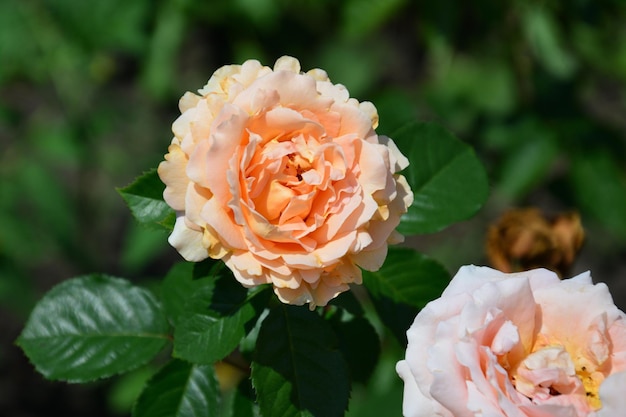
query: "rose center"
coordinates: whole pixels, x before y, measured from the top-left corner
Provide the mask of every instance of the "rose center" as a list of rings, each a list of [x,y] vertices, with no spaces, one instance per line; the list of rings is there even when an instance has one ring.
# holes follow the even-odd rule
[[[571,356],[563,345],[548,345],[537,349],[525,358],[511,374],[516,390],[534,401],[539,403],[547,400],[551,397],[559,395],[578,395],[584,390],[587,402],[592,409],[599,409],[601,404],[598,392],[600,383],[604,377],[598,372],[592,372],[585,366],[581,366],[573,361]]]
[[[287,155],[288,161],[285,167],[285,173],[290,176],[294,176],[300,181],[302,181],[302,174],[312,168],[311,162],[306,159],[299,154],[295,153],[290,153],[292,154]]]

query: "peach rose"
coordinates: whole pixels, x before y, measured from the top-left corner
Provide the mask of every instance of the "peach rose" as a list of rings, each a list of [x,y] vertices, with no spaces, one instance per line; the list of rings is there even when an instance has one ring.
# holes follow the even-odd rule
[[[398,363],[397,370],[405,384],[403,410],[406,417],[425,416],[463,417],[472,416],[545,417],[549,416],[572,417],[592,416],[601,417],[617,417],[624,414],[626,371],[626,315],[615,306],[605,284],[593,285],[588,272],[562,281],[552,272],[540,269],[508,275],[486,267],[465,266],[460,269],[440,298],[429,303],[418,315],[407,333],[408,343],[406,358]]]
[[[408,161],[399,151],[391,139],[375,134],[378,118],[374,105],[350,98],[345,86],[331,83],[325,72],[319,68],[301,74],[298,59],[282,56],[272,69],[252,60],[218,69],[198,95],[187,92],[180,100],[181,115],[173,124],[174,137],[158,172],[165,185],[164,199],[177,213],[177,219],[169,241],[188,261],[199,261],[208,257],[223,260],[241,284],[247,287],[270,283],[283,303],[324,305],[347,288],[349,283],[361,283],[361,268],[377,270],[385,260],[388,244],[403,240],[395,229],[413,198],[405,178],[397,173],[408,165]]]

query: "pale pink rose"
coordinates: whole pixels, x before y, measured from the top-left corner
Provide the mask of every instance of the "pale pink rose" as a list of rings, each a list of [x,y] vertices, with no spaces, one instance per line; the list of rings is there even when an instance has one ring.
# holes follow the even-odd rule
[[[226,66],[216,71],[199,95],[186,93],[180,101],[181,116],[173,123],[174,137],[158,172],[165,185],[164,199],[177,213],[177,220],[169,241],[188,261],[199,261],[208,257],[223,260],[241,284],[247,287],[270,283],[283,303],[324,305],[347,288],[349,283],[361,283],[361,269],[377,270],[385,260],[388,244],[403,240],[395,230],[413,197],[405,178],[397,173],[409,164],[390,138],[377,135],[378,114],[373,104],[350,98],[345,86],[331,83],[325,72],[319,68],[301,74],[298,59],[282,56],[271,69],[252,59],[241,65]]]
[[[398,363],[397,370],[405,384],[403,412],[406,417],[466,417],[470,416],[509,417],[621,417],[626,415],[626,315],[615,306],[605,284],[592,284],[589,272],[562,281],[552,272],[542,269],[508,275],[486,267],[465,266],[460,269],[440,298],[429,303],[418,315],[407,333],[408,343],[406,358]]]

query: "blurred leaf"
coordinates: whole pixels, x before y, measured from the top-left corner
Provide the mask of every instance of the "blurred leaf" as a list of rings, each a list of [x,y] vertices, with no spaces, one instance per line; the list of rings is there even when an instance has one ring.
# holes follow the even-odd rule
[[[160,307],[153,295],[145,289],[132,286],[128,281],[103,275],[94,274],[65,281],[52,289],[38,302],[17,342],[40,373],[49,379],[82,382],[103,378],[139,367],[150,360],[161,350],[168,340],[167,324]]]
[[[404,173],[414,193],[414,202],[402,219],[398,229],[402,233],[408,235],[436,232],[456,222],[467,219],[475,214],[487,199],[489,189],[486,173],[471,147],[460,141],[456,137],[439,125],[428,123],[413,123],[401,129],[392,135],[394,141],[411,163]]]
[[[339,343],[339,347],[348,366],[350,372],[351,380],[356,382],[367,383],[375,368],[380,355],[381,350],[380,341],[374,328],[366,318],[357,316],[353,316],[345,319],[346,314],[343,313],[334,315],[330,322],[335,331]]]
[[[315,313],[303,307],[285,305],[281,304],[274,308],[263,322],[259,336],[252,366],[252,381],[256,391],[261,413],[264,417],[313,416],[326,417],[343,416],[347,407],[350,392],[349,377],[345,362],[336,347],[337,342],[328,323]]]
[[[173,359],[150,380],[133,408],[133,417],[212,417],[218,415],[219,405],[219,387],[214,372],[213,366],[207,365],[195,365]]]
[[[503,167],[498,185],[503,195],[507,198],[513,200],[518,200],[526,196],[528,192],[544,178],[559,152],[557,145],[549,138],[536,136],[532,140],[528,141],[519,149],[504,155]]]
[[[416,119],[418,115],[417,107],[415,101],[406,90],[385,89],[372,101],[375,103],[379,116],[379,126],[376,130],[383,134],[389,134],[405,126]]]
[[[0,240],[0,305],[4,308],[19,315],[20,319],[28,316],[37,298],[32,283],[32,277],[24,275],[20,269],[18,263],[10,257],[7,257],[1,250],[2,243]],[[2,223],[0,220],[0,228]]]
[[[421,92],[425,97],[428,106],[434,110],[440,119],[446,120],[446,124],[461,132],[469,132],[480,116],[502,117],[510,114],[515,107],[518,84],[512,67],[507,60],[499,59],[486,52],[474,53],[459,53],[440,31],[432,30],[427,38],[428,46],[428,68],[433,78],[425,83]]]
[[[578,21],[573,28],[572,38],[571,42],[586,65],[596,68],[601,69],[603,73],[610,74],[626,82],[626,31],[623,27],[615,33],[608,27],[601,30],[588,23]]]
[[[354,38],[360,37],[372,32],[386,21],[405,4],[406,0],[348,0],[343,3],[343,31],[346,36]]]
[[[28,138],[29,144],[41,159],[49,164],[54,164],[65,169],[71,168],[76,169],[81,156],[83,143],[77,140],[75,129],[70,125],[51,118],[42,118],[33,122],[29,127]]]
[[[380,270],[375,272],[363,271],[363,282],[370,295],[381,320],[393,333],[404,347],[406,345],[406,332],[418,311],[430,301],[440,296],[450,279],[450,275],[439,263],[420,253],[408,248],[392,247],[389,251],[386,261]]]
[[[488,150],[500,152],[511,152],[516,148],[520,147],[529,140],[529,135],[533,135],[537,129],[537,121],[526,119],[512,126],[504,123],[493,123],[485,126],[481,136],[482,146]]]
[[[34,77],[39,74],[41,67],[41,62],[38,62],[32,58],[38,56],[39,51],[35,36],[37,34],[30,30],[24,15],[23,3],[15,1],[2,1],[0,4],[0,63],[0,85],[7,79],[14,75],[29,76]],[[16,39],[21,40],[16,43]]]
[[[136,220],[140,223],[148,225],[158,225],[169,230],[173,230],[173,223],[172,221],[175,216],[174,212],[163,199],[163,192],[166,186],[161,182],[156,169],[152,169],[134,180],[130,185],[118,189],[118,191],[129,207]]]
[[[319,57],[316,62],[315,67],[319,67],[325,70],[328,74],[333,83],[339,83],[346,86],[350,93],[351,97],[360,97],[371,86],[380,75],[381,69],[378,63],[382,59],[380,48],[375,44],[364,47],[362,45],[348,42],[333,42],[322,49]]]
[[[32,215],[24,216],[24,210],[19,207],[3,207],[0,211],[0,242],[0,253],[5,256],[18,262],[22,267],[36,263],[53,251],[49,247],[55,244],[46,236],[41,236],[41,229],[34,221]],[[6,200],[2,201],[12,205],[21,202],[17,199]],[[5,198],[6,193],[2,190],[0,200]]]
[[[571,174],[572,187],[579,206],[586,212],[594,216],[605,228],[610,233],[626,242],[626,176],[623,165],[619,166],[615,160],[625,160],[621,158],[617,159],[607,151],[591,151],[576,155],[572,163]]]
[[[280,13],[278,2],[274,0],[233,0],[233,5],[241,11],[262,30],[266,30],[274,26],[279,16],[279,11]]]
[[[131,222],[129,226],[129,230],[126,234],[124,242],[124,246],[121,257],[121,262],[125,271],[135,271],[139,270],[155,259],[163,254],[165,248],[167,248],[167,231],[163,229],[153,229],[145,227],[137,223]]]
[[[112,385],[107,396],[107,403],[110,409],[116,414],[125,415],[129,414],[148,380],[156,373],[152,366],[146,366],[130,372],[120,375]]]
[[[528,117],[513,124],[495,124],[487,127],[483,135],[483,146],[498,153],[497,160],[500,166],[499,179],[497,183],[500,194],[510,200],[517,200],[522,198],[545,178],[559,154],[560,150],[553,130],[548,128],[544,123],[532,117]]]
[[[527,6],[523,8],[523,27],[527,40],[531,47],[537,59],[545,68],[549,73],[558,78],[570,78],[577,69],[577,63],[572,55],[563,47],[561,37],[556,23],[553,17],[546,8],[540,7]]]
[[[425,91],[429,102],[444,118],[457,117],[455,113],[470,114],[481,112],[495,116],[502,116],[511,112],[515,104],[515,81],[511,70],[505,61],[500,61],[485,57],[476,58],[460,55],[451,57],[447,67],[436,75],[432,83],[426,86]]]
[[[21,186],[20,192],[32,206],[33,210],[30,221],[39,225],[46,225],[58,241],[67,242],[73,234],[76,228],[76,218],[68,193],[61,184],[58,176],[51,173],[50,169],[40,162],[35,160],[24,160],[21,165],[19,175],[15,179]]]
[[[139,52],[144,48],[147,38],[144,28],[149,16],[149,2],[142,0],[135,0],[131,2],[126,2],[122,0],[92,0],[85,2],[70,0],[49,0],[45,3],[52,15],[56,18],[67,33],[67,37],[86,44],[89,49],[96,49],[106,47],[121,50]]]
[[[258,287],[248,291],[230,275],[226,275],[219,278],[215,283],[215,287],[211,289],[205,286],[202,292],[197,292],[178,319],[174,335],[174,356],[194,363],[205,364],[213,363],[224,358],[236,348],[246,334],[250,330],[249,323],[259,316],[267,301],[269,293],[267,287]]]
[[[180,45],[183,39],[185,27],[185,16],[183,12],[183,6],[184,0],[174,0],[160,3],[160,10],[156,20],[156,24],[142,76],[142,81],[152,95],[162,100],[171,90],[175,79],[175,71],[178,60],[178,54],[181,50]]]

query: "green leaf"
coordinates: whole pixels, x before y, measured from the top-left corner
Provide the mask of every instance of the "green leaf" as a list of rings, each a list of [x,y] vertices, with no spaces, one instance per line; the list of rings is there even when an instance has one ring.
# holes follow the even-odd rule
[[[194,279],[193,274],[196,269],[196,264],[189,262],[179,262],[170,269],[164,279],[161,286],[161,298],[168,318],[176,327],[180,315],[186,311],[188,303],[194,303],[198,297],[211,297],[215,283],[213,279]]]
[[[404,155],[408,157],[410,164],[404,173],[414,193],[414,201],[402,219],[398,229],[403,234],[410,235],[436,232],[456,222],[467,219],[475,214],[487,199],[489,189],[486,172],[471,147],[460,141],[456,137],[439,125],[431,123],[412,123],[396,132],[392,137]]]
[[[343,354],[349,368],[352,380],[357,382],[366,383],[372,374],[375,368],[380,355],[381,350],[379,337],[374,328],[365,317],[353,316],[346,319],[347,314],[341,313],[333,316],[330,322],[335,331],[339,343],[339,347]]]
[[[225,275],[216,280],[214,288],[203,287],[202,291],[197,292],[178,319],[174,335],[174,356],[194,363],[209,364],[222,359],[235,349],[254,323],[267,303],[269,292],[267,287],[258,287],[248,291],[244,288],[230,275]]]
[[[156,169],[152,169],[134,180],[130,185],[118,189],[118,191],[129,207],[133,215],[140,223],[148,225],[158,225],[172,231],[175,218],[175,212],[167,204],[163,199],[163,192],[166,186],[161,182]]]
[[[219,388],[213,366],[207,365],[196,365],[177,360],[173,360],[162,369],[149,381],[133,409],[132,417],[212,417],[218,415],[219,405]]]
[[[434,260],[409,248],[391,247],[384,265],[377,272],[363,271],[363,282],[369,292],[375,307],[382,321],[393,333],[403,345],[406,345],[406,332],[418,311],[430,301],[438,297],[449,282],[450,276],[443,266]]]
[[[35,307],[22,333],[17,341],[39,372],[49,379],[82,382],[103,378],[139,367],[149,361],[161,350],[168,340],[168,326],[160,305],[149,291],[131,285],[128,281],[103,275],[96,274],[72,279],[59,284],[44,296]]]
[[[262,324],[252,365],[252,381],[256,391],[261,413],[265,417],[312,416],[322,416],[326,417],[343,416],[348,404],[350,389],[349,377],[346,364],[337,348],[337,342],[328,323],[315,313],[303,307],[290,306],[281,304],[271,311]]]

